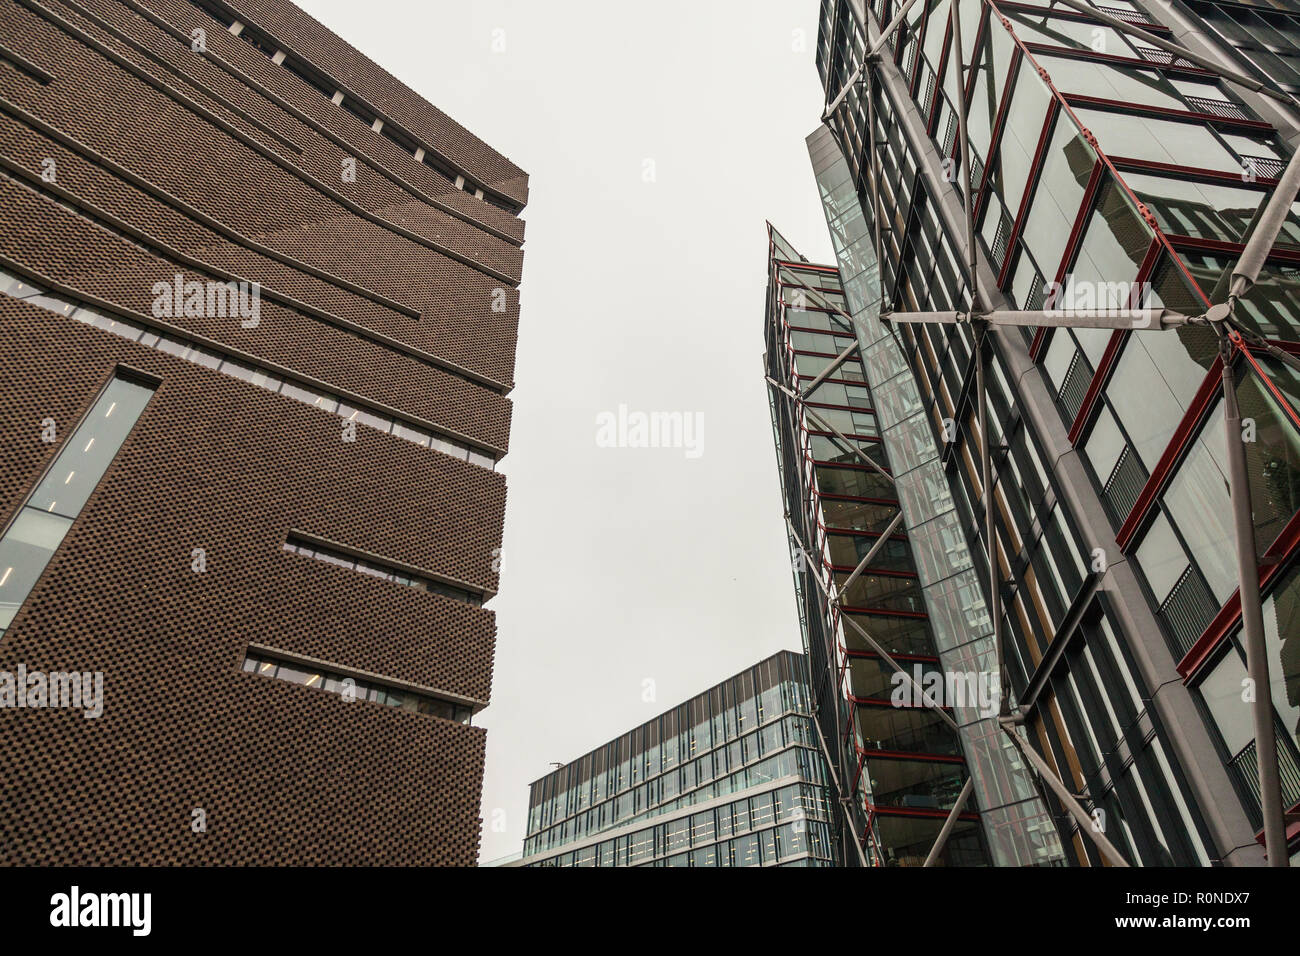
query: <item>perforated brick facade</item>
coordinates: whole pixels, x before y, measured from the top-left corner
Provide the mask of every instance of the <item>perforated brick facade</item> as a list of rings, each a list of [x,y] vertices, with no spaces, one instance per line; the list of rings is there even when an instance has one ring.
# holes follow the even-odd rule
[[[284,551],[291,532],[487,599],[497,588],[506,480],[492,469],[508,444],[527,175],[291,4],[115,0],[0,0],[0,273],[0,392],[0,533],[5,530],[106,384],[124,367],[158,384],[152,398],[0,641],[0,670],[103,672],[104,715],[93,720],[74,710],[0,708],[0,863],[473,864],[478,855],[485,732],[473,726],[242,671],[250,643],[288,660],[481,709],[490,696],[495,627],[492,610]],[[235,316],[157,316],[155,284],[180,274],[190,281],[255,281],[262,291],[257,325]],[[104,328],[107,320],[134,324],[139,342]],[[339,399],[361,410],[353,441]],[[344,92],[341,106],[318,88],[328,81]],[[44,294],[20,299],[14,279]],[[194,548],[206,554],[206,570],[194,571]],[[202,28],[205,51],[188,38]],[[41,440],[50,419],[58,438]]]

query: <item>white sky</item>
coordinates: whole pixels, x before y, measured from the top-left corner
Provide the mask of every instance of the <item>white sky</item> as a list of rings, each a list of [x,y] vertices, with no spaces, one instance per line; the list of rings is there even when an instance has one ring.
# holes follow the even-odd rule
[[[817,123],[822,97],[814,64],[818,0],[669,0],[648,4],[563,0],[366,0],[296,0],[300,6],[531,174],[511,450],[501,467],[509,482],[501,593],[492,603],[499,629],[491,706],[475,720],[488,729],[482,861],[520,851],[525,830],[528,786],[557,762],[567,762],[781,648],[801,648],[761,364],[767,218],[813,261],[833,261],[803,139]],[[625,404],[631,411],[701,413],[702,455],[689,460],[682,449],[597,447],[596,416]],[[496,30],[504,30],[504,52],[492,52]],[[654,162],[655,182],[642,179],[646,159]],[[645,681],[653,681],[654,701],[644,700]]]

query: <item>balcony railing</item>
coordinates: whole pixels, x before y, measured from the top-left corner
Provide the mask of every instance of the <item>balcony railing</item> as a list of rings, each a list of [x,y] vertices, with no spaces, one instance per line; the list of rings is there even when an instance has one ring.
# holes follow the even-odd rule
[[[1104,485],[1104,496],[1112,511],[1113,516],[1119,524],[1123,523],[1135,505],[1147,480],[1148,476],[1132,447],[1126,444]]]
[[[1004,265],[1011,230],[1013,225],[1012,221],[1004,208],[999,208],[999,219],[997,228],[995,232],[991,254],[995,268],[1000,271]]]
[[[1225,118],[1240,119],[1247,120],[1252,118],[1244,108],[1233,102],[1218,99],[1187,95],[1184,98],[1192,110]]]
[[[915,33],[908,37],[899,64],[900,70],[910,85],[913,78],[914,70],[914,66],[918,58],[916,57],[917,43]]]
[[[1045,283],[1042,274],[1036,270],[1023,307],[1024,311],[1037,311],[1043,308],[1046,296]]]
[[[1096,9],[1119,19],[1124,20],[1130,23],[1143,24],[1148,22],[1147,18],[1140,12],[1130,9],[1117,8],[1094,3],[1093,5]]]
[[[928,117],[933,104],[936,85],[936,76],[933,70],[923,58],[921,64],[922,77],[920,87],[920,98],[919,105],[924,116]]]
[[[1254,739],[1227,763],[1228,769],[1249,798],[1246,802],[1247,814],[1256,830],[1263,826],[1259,785],[1256,743]],[[1300,769],[1291,748],[1285,740],[1286,730],[1278,726],[1279,738],[1277,749],[1279,772],[1284,810],[1300,802]]]
[[[1064,378],[1058,395],[1058,399],[1066,413],[1068,421],[1073,422],[1083,405],[1092,377],[1092,370],[1080,351],[1076,350]]]
[[[1140,44],[1134,44],[1140,58],[1151,62],[1176,66],[1194,68],[1196,65],[1187,60],[1180,57],[1176,58],[1168,51],[1155,47],[1150,47]]]
[[[1256,177],[1275,178],[1279,177],[1284,170],[1286,165],[1284,161],[1272,157],[1242,156],[1243,168],[1249,172],[1253,172]]]
[[[1219,604],[1198,569],[1190,563],[1160,606],[1159,613],[1173,635],[1179,659],[1186,656],[1219,610]]]

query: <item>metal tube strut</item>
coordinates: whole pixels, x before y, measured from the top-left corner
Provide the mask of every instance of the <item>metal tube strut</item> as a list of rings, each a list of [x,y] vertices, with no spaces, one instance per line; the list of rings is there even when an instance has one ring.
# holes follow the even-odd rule
[[[1248,674],[1253,685],[1254,697],[1251,708],[1255,735],[1257,769],[1268,866],[1286,868],[1289,864],[1278,761],[1268,659],[1263,627],[1263,619],[1249,481],[1240,414],[1232,365],[1232,345],[1225,330],[1220,329],[1226,452],[1229,466],[1230,497],[1233,515],[1244,645],[1246,652]]]
[[[811,393],[858,350],[858,344],[856,340],[845,348],[829,366],[818,375],[809,386],[802,390],[801,397],[805,398]]]
[[[973,204],[973,194],[965,97],[966,79],[963,58],[961,26],[959,10],[961,0],[952,0],[950,11],[950,22],[952,30],[952,51],[956,60],[957,95],[959,100],[956,111],[960,149],[961,175],[960,181],[965,223],[966,256],[964,263],[966,268],[973,311],[979,315],[988,310],[979,283],[977,263],[977,250],[974,237]]]
[[[980,315],[954,311],[903,311],[882,313],[880,318],[889,322],[916,324],[962,324],[982,319],[993,326],[1013,326],[1153,330],[1177,328],[1189,324],[1202,324],[1207,320],[1199,316],[1193,317],[1162,308],[1132,310],[1128,309],[1098,310],[1042,310],[1038,311],[998,310]]]
[[[988,403],[985,385],[985,363],[984,348],[987,329],[981,326],[976,335],[975,349],[977,404],[978,424],[981,438],[979,452],[984,495],[986,552],[988,571],[989,609],[996,655],[999,695],[999,713],[1005,716],[1009,711],[1009,699],[1003,642],[1000,585],[1000,569],[997,554],[994,483],[992,468],[992,447],[987,408]]]
[[[1300,148],[1294,152],[1267,203],[1263,212],[1247,240],[1237,264],[1233,271],[1229,305],[1234,307],[1237,299],[1248,292],[1258,279],[1258,275],[1288,216],[1300,185]]]
[[[1098,828],[1094,819],[1088,815],[1076,798],[1056,775],[1032,746],[1020,737],[1013,721],[1004,718],[1000,720],[1004,730],[1078,824],[1083,832],[1089,836],[1103,856],[1113,865],[1119,867],[1129,867],[1128,862]]]
[[[842,587],[837,589],[837,604],[843,595],[867,567],[869,563],[876,555],[902,522],[903,516],[901,508],[887,527],[880,535],[876,541],[854,570],[845,581]]]
[[[930,867],[934,865],[945,847],[950,834],[957,820],[964,808],[973,790],[973,778],[968,776],[960,793],[941,829],[923,865],[925,867]]]
[[[841,613],[841,620],[849,624],[895,672],[902,674],[906,680],[918,693],[924,705],[936,711],[945,722],[956,732],[960,729],[953,718],[947,712],[940,703],[927,694],[919,683],[900,665],[893,658],[868,632],[851,617]]]

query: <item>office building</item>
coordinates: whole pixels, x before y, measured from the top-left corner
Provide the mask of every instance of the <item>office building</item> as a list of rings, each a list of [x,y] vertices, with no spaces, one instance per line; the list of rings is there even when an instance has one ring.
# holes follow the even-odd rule
[[[496,593],[506,482],[494,468],[508,448],[527,179],[520,169],[379,66],[285,0],[19,0],[8,5],[0,48],[0,690],[0,740],[8,766],[0,793],[0,862],[11,864],[475,864],[478,855],[485,733],[473,718],[489,701],[496,624],[485,603]]]
[[[777,866],[827,866],[835,863],[825,765],[814,728],[803,655],[783,650],[546,775],[531,785],[525,846],[519,866],[658,866],[681,867]]]

